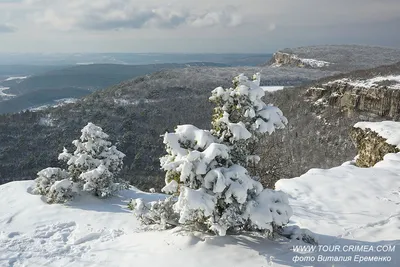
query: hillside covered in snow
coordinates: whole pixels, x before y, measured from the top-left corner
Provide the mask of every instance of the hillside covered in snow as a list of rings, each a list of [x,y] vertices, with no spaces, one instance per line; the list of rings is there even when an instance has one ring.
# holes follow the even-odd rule
[[[50,167],[38,172],[36,181],[12,182],[0,186],[0,266],[130,266],[134,264],[140,266],[308,266],[399,266],[400,254],[395,251],[399,247],[400,209],[400,153],[388,153],[376,164],[368,168],[359,168],[356,161],[350,161],[331,169],[312,169],[297,178],[278,180],[274,189],[264,188],[252,169],[261,159],[251,148],[261,134],[279,132],[285,128],[288,121],[279,108],[263,103],[264,90],[260,86],[260,73],[249,79],[242,74],[233,79],[234,88],[219,87],[212,91],[211,101],[216,105],[212,121],[212,130],[203,130],[191,125],[181,125],[163,136],[166,154],[159,159],[165,174],[165,186],[161,191],[172,195],[160,194],[151,189],[146,193],[121,181],[118,176],[126,155],[116,148],[102,129],[90,122],[81,130],[81,137],[72,142],[75,151],[64,148],[57,158],[66,162],[67,169]],[[398,146],[399,122],[359,122],[354,128],[372,131],[387,144]],[[364,146],[358,146],[360,152],[380,150],[373,139],[366,136]]]
[[[221,237],[197,233],[188,233],[181,229],[163,230],[142,226],[127,207],[128,201],[132,198],[140,198],[146,201],[164,199],[165,195],[145,193],[133,187],[120,193],[112,199],[100,200],[90,196],[82,196],[65,205],[58,204],[48,205],[39,196],[30,194],[33,186],[33,181],[13,182],[0,186],[0,266],[113,266],[117,267],[134,266],[241,266],[245,267],[262,266],[398,266],[400,262],[399,246],[400,208],[400,154],[389,154],[384,161],[371,168],[365,169],[356,167],[350,163],[329,170],[313,169],[298,178],[278,181],[277,188],[289,194],[294,213],[290,223],[309,229],[318,242],[316,247],[297,241],[280,238],[275,240],[249,234]]]

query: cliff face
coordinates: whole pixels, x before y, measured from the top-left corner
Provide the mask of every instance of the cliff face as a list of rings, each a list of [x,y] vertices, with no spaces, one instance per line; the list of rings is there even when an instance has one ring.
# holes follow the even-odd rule
[[[270,65],[279,66],[286,66],[299,67],[303,67],[302,63],[299,58],[292,54],[281,52],[275,52],[269,63]]]
[[[382,161],[385,155],[391,153],[396,153],[400,152],[400,150],[394,145],[387,143],[387,140],[375,132],[370,129],[364,129],[353,127],[350,131],[350,136],[358,151],[358,157],[355,164],[359,167],[371,167],[380,161]]]
[[[328,62],[314,59],[302,58],[295,54],[283,52],[277,51],[279,52],[274,53],[273,57],[271,59],[268,64],[269,65],[277,67],[285,66],[286,67],[290,67],[311,68],[320,68],[325,67],[330,65],[330,63]]]
[[[315,101],[317,104],[333,106],[351,114],[355,111],[367,113],[370,115],[375,115],[396,120],[400,119],[400,89],[395,89],[385,85],[376,87],[367,87],[359,86],[344,82],[331,82],[318,86],[312,87],[308,89],[306,95],[311,101]]]
[[[307,68],[319,69],[321,68],[325,71],[331,71],[343,73],[358,70],[364,70],[378,67],[384,65],[390,65],[400,61],[400,50],[392,48],[351,45],[323,45],[321,46],[312,46],[280,49],[266,65]]]

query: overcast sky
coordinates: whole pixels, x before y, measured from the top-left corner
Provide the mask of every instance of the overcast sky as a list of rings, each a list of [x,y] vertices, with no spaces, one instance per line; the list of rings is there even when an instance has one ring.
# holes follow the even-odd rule
[[[261,53],[272,52],[280,48],[324,44],[363,44],[400,47],[400,0],[198,0],[67,0],[0,0],[0,52],[190,52],[230,52]]]

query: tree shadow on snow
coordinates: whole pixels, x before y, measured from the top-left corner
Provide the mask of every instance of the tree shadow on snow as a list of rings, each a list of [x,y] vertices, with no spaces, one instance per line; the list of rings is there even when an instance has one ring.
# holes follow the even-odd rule
[[[280,265],[296,267],[303,267],[308,266],[323,267],[327,266],[331,267],[366,266],[374,267],[381,266],[400,266],[400,254],[398,251],[400,248],[400,240],[372,242],[345,239],[338,237],[315,234],[312,235],[319,240],[314,252],[305,252],[295,251],[295,246],[309,247],[313,246],[297,240],[289,240],[282,237],[274,239],[270,239],[260,236],[255,236],[248,233],[243,235],[237,235],[220,237],[218,236],[211,236],[204,238],[193,236],[188,245],[195,246],[199,243],[203,242],[211,246],[227,247],[230,246],[239,246],[246,249],[258,252],[259,255],[265,258],[268,264],[265,266],[273,266]],[[363,257],[391,257],[384,261],[367,261],[358,262],[356,255]],[[378,246],[383,250],[395,248],[395,251],[377,252]],[[375,251],[370,252],[371,248]]]
[[[166,198],[166,196],[162,194],[154,194],[142,192],[133,187],[128,190],[123,190],[119,192],[113,197],[101,199],[91,195],[87,194],[83,194],[76,197],[71,201],[66,204],[66,206],[76,209],[96,211],[98,212],[117,213],[131,213],[132,211],[128,209],[128,204],[131,199],[142,199],[147,202],[161,200]]]

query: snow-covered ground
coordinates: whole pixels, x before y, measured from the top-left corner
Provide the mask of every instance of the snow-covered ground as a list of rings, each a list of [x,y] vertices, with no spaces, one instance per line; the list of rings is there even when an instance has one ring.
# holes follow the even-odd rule
[[[8,97],[13,96],[15,95],[7,94],[4,92],[10,88],[8,87],[0,87],[0,98],[1,96]]]
[[[273,92],[277,91],[282,90],[286,87],[282,86],[261,86],[262,89],[266,92]]]
[[[293,247],[304,243],[284,239],[270,240],[257,236],[243,235],[220,237],[207,236],[203,234],[189,234],[178,229],[162,231],[143,228],[126,206],[130,198],[142,198],[146,201],[164,198],[162,194],[146,194],[134,188],[121,192],[117,197],[101,200],[88,196],[80,196],[67,205],[49,205],[44,203],[39,196],[30,194],[33,181],[10,183],[0,186],[0,266],[75,266],[150,266],[154,267],[183,266],[241,266],[246,267],[259,266],[400,266],[400,154],[390,154],[373,168],[359,168],[348,163],[328,170],[312,169],[301,177],[279,181],[276,187],[290,195],[290,203],[295,213],[290,222],[314,232],[320,246]],[[310,254],[301,250],[316,250]]]
[[[0,85],[0,101],[3,101],[8,100],[14,97],[16,96],[14,95],[5,93],[5,91],[9,89],[9,87],[1,87]]]
[[[30,76],[19,76],[15,77],[10,77],[4,80],[6,81],[21,80],[28,78]]]
[[[331,65],[331,63],[329,62],[313,59],[301,58],[299,58],[302,63],[306,65],[310,66],[314,68],[320,68],[325,67]]]
[[[351,85],[355,87],[366,88],[379,87],[379,83],[386,81],[391,83],[390,84],[386,86],[390,89],[400,89],[400,75],[390,75],[386,76],[379,76],[369,79],[364,79],[366,80],[361,79],[357,80],[353,80],[346,78],[329,82],[328,85],[333,83],[343,83]]]
[[[47,108],[54,107],[59,107],[68,104],[74,103],[78,101],[78,99],[74,98],[63,98],[65,99],[60,99],[53,101],[57,104],[51,104],[43,105],[35,107],[28,109],[30,111],[34,112],[47,109]]]

